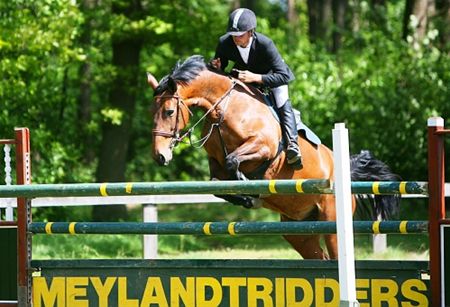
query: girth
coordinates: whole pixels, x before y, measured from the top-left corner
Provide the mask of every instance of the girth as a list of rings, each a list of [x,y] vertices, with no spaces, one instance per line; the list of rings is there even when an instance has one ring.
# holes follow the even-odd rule
[[[249,173],[244,173],[248,179],[262,179],[265,173],[272,163],[280,154],[283,150],[284,146],[284,142],[282,137],[279,143],[277,153],[275,157],[271,159],[265,161],[258,167],[253,171]]]

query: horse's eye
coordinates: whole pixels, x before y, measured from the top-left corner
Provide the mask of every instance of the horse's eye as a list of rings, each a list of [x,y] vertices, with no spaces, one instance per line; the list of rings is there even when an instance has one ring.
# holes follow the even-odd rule
[[[167,110],[165,111],[165,115],[169,117],[173,116],[174,112],[174,110],[172,109]]]

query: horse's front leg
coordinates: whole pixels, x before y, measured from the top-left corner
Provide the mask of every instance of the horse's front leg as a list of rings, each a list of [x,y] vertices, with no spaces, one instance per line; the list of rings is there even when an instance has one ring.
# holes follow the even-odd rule
[[[251,137],[243,144],[231,153],[225,158],[225,165],[227,169],[231,176],[235,176],[239,180],[248,180],[243,173],[239,168],[242,162],[249,161],[262,162],[270,159],[272,151],[269,145],[264,142],[258,137]],[[276,148],[275,153],[276,155]]]
[[[260,207],[260,205],[256,206],[255,198],[248,196],[237,195],[215,194],[216,197],[221,198],[235,205],[242,206],[246,208],[253,208]],[[210,176],[211,180],[226,180],[235,179],[230,177],[227,171],[213,158],[209,158]]]

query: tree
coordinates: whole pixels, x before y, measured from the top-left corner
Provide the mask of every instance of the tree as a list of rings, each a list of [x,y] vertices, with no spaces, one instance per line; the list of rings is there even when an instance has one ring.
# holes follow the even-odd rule
[[[77,114],[82,132],[84,142],[87,146],[84,149],[84,159],[88,164],[95,160],[96,151],[94,150],[94,141],[90,135],[89,130],[90,123],[92,119],[92,115],[94,108],[92,98],[94,77],[92,69],[94,64],[93,53],[89,51],[96,45],[92,36],[93,34],[98,32],[98,21],[96,18],[96,12],[103,9],[97,2],[97,0],[83,0],[80,4],[80,9],[85,17],[84,22],[79,39],[79,46],[85,51],[86,57],[79,67],[78,74],[79,89],[78,100],[78,110]]]
[[[450,51],[450,0],[435,0],[435,6],[436,10],[435,15],[433,19],[435,19],[436,28],[437,28],[439,32],[439,36],[440,48],[444,53],[448,54]]]
[[[334,23],[332,49],[332,53],[337,53],[341,46],[341,42],[343,33],[346,29],[346,16],[348,4],[348,0],[333,0],[333,15]]]
[[[428,7],[430,2],[427,0],[406,0],[403,23],[403,38],[407,39],[408,35],[412,37],[415,43],[420,42],[423,40],[426,34],[428,22]]]
[[[310,39],[314,44],[325,47],[329,51],[335,53],[340,49],[341,45],[342,35],[347,27],[346,18],[348,4],[348,0],[308,0],[309,34]]]
[[[386,8],[387,10],[386,4],[386,0],[371,0],[370,4],[372,13],[371,16],[371,22],[377,27],[383,30],[385,29],[387,22],[387,17]]]
[[[287,38],[288,46],[290,46],[294,47],[297,43],[298,39],[297,38],[298,35],[300,35],[299,26],[299,18],[296,6],[296,1],[294,0],[288,0],[287,3],[287,12],[286,17],[288,25],[287,24],[288,29]]]
[[[332,7],[332,0],[307,0],[308,6],[309,28],[309,37],[311,41],[316,44],[325,46],[329,47],[330,45],[333,21],[332,20],[333,16]]]
[[[113,182],[121,182],[125,181],[125,175],[127,156],[132,130],[132,121],[135,109],[136,93],[136,87],[138,83],[140,54],[142,43],[142,37],[131,35],[126,35],[119,31],[113,34],[112,41],[112,51],[113,55],[112,62],[116,71],[109,97],[109,109],[111,116],[102,124],[102,136],[96,177],[98,182],[112,181]],[[112,13],[125,18],[131,21],[142,18],[142,7],[139,0],[125,2],[117,1],[113,2],[112,9]],[[96,205],[93,209],[93,216],[94,220],[117,220],[121,218],[126,218],[126,208],[122,206],[105,207]]]

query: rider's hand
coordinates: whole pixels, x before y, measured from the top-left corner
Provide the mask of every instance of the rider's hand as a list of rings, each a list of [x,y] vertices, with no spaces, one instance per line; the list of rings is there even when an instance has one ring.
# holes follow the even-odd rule
[[[220,69],[221,67],[221,62],[220,58],[217,58],[210,61],[211,66],[215,68],[216,69]]]
[[[253,73],[247,70],[243,71],[237,71],[239,72],[238,79],[243,82],[246,83],[262,83],[262,75]]]

